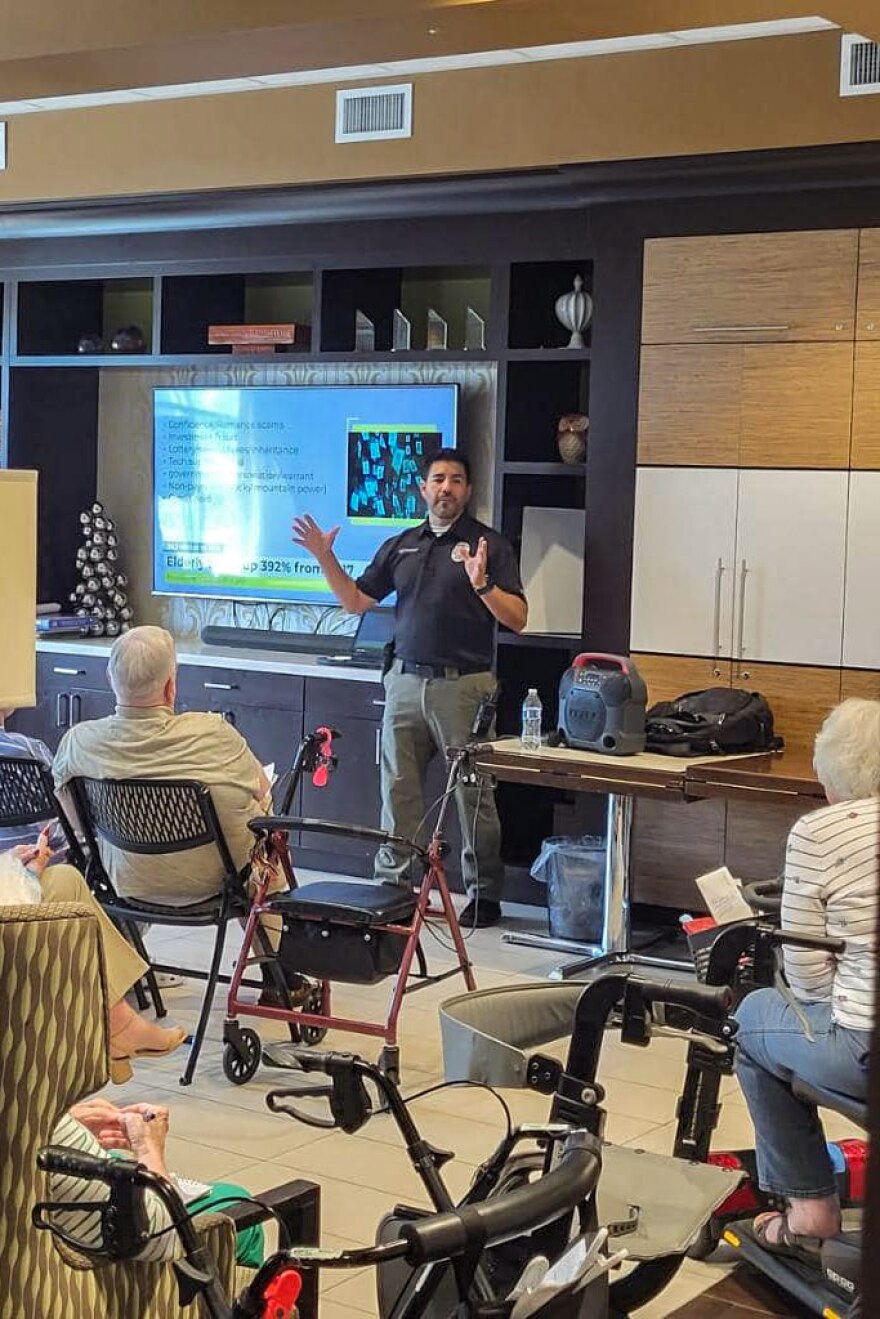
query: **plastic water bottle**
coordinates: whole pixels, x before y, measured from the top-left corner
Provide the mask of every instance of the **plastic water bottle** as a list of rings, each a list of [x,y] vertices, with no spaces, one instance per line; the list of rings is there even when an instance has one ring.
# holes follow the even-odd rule
[[[528,691],[522,707],[522,723],[521,746],[524,751],[539,751],[541,746],[542,703],[536,689],[532,688]]]

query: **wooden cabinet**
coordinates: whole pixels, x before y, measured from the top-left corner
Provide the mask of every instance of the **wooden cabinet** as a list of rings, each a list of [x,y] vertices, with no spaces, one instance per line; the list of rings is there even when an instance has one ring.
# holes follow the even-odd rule
[[[734,663],[731,685],[759,692],[767,698],[773,712],[775,731],[782,736],[789,747],[811,747],[815,735],[827,714],[840,701],[841,669],[801,665],[769,664],[749,662],[740,668]]]
[[[732,662],[728,660],[714,660],[682,655],[665,655],[633,653],[631,657],[647,687],[649,706],[661,701],[674,700],[685,692],[701,690],[714,686],[730,686],[732,677]]]
[[[645,244],[644,265],[643,343],[655,344],[748,341],[790,341],[852,340],[854,336],[858,247],[858,230],[826,230],[822,231],[727,235],[647,240]]]
[[[880,228],[862,229],[859,238],[858,294],[856,324],[856,338],[860,340],[880,340]]]
[[[739,474],[736,551],[736,617],[733,655],[743,662],[756,660],[817,665],[840,665],[846,540],[848,473],[840,472],[742,470]]]
[[[738,473],[733,469],[640,468],[637,473],[633,570],[631,649],[641,651],[716,657],[731,654],[733,630],[733,577]]]
[[[880,669],[870,670],[859,670],[843,669],[841,675],[841,701],[854,696],[865,699],[880,700]]]
[[[853,383],[851,466],[855,469],[880,469],[880,342],[874,343],[858,343],[855,347],[855,357]]]
[[[717,663],[695,657],[633,653],[632,657],[648,688],[648,704],[673,699],[689,691],[700,690],[713,686],[733,686],[761,692],[767,699],[774,713],[775,731],[784,737],[786,745],[809,747],[824,718],[841,698],[841,674],[839,669],[797,665],[748,663],[741,667],[728,660]],[[858,684],[854,681],[844,695],[871,693],[871,683]],[[876,686],[880,689],[880,677],[871,674]]]
[[[843,643],[843,664],[853,668],[880,669],[880,585],[877,580],[880,567],[880,471],[861,471],[851,473],[850,482]]]
[[[639,412],[638,461],[643,464],[705,465],[710,466],[845,468],[849,465],[853,363],[853,343],[832,344],[716,344],[647,346],[642,349]]]
[[[648,345],[642,348],[639,395],[638,440],[638,463],[643,464],[665,464],[695,466],[735,466],[739,464],[743,351],[740,345],[695,344],[691,345]]]
[[[631,648],[637,651],[811,664],[840,664],[848,475],[843,472],[669,468],[639,468],[637,479],[632,604]]]

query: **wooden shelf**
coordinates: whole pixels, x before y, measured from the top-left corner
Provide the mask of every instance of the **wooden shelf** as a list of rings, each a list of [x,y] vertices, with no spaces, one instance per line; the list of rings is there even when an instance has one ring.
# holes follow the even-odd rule
[[[15,367],[98,367],[139,366],[153,368],[188,366],[216,366],[220,363],[228,364],[284,366],[295,363],[317,364],[339,362],[395,362],[446,361],[454,364],[496,360],[490,353],[452,349],[446,350],[351,352],[316,352],[299,350],[287,353],[237,355],[229,353],[153,354],[79,354],[64,356],[23,355],[12,358],[10,364]]]
[[[549,361],[588,361],[591,356],[591,348],[587,347],[583,349],[564,348],[509,348],[505,350],[504,355],[509,361],[528,361],[532,362]]]
[[[585,477],[586,471],[586,463],[570,464],[559,461],[534,462],[530,461],[510,461],[502,463],[502,471],[507,475],[542,475],[551,476]]]

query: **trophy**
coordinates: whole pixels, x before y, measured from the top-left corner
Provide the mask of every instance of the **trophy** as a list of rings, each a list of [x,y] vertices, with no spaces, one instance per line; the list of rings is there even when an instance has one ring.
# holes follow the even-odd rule
[[[427,314],[427,325],[426,346],[427,350],[442,350],[447,348],[448,332],[447,322],[433,309],[429,308]]]
[[[404,315],[400,309],[394,308],[392,322],[392,351],[407,350],[411,348],[411,323]]]
[[[375,327],[373,321],[360,310],[356,310],[355,317],[355,351],[371,352],[375,350]]]

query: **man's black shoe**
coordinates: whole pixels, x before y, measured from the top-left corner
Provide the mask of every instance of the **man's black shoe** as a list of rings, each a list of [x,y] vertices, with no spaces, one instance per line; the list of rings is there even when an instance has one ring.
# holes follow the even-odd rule
[[[459,916],[459,925],[465,930],[476,928],[480,929],[494,926],[500,922],[502,915],[501,903],[483,898],[475,898],[470,901],[461,912]]]

